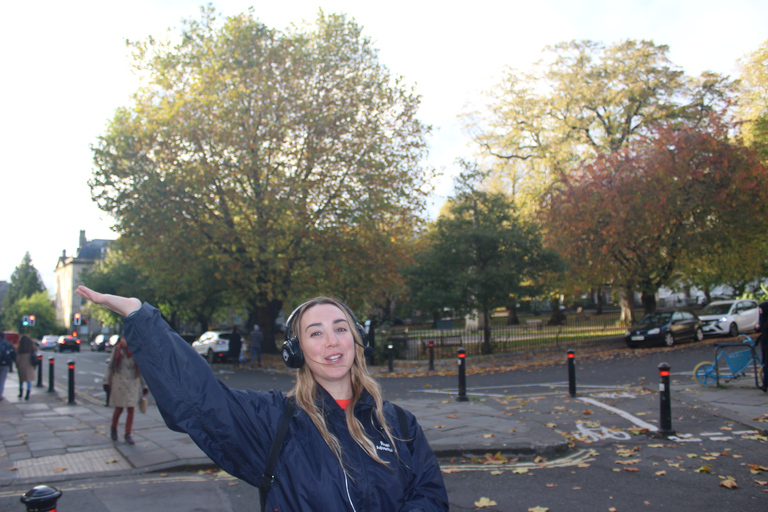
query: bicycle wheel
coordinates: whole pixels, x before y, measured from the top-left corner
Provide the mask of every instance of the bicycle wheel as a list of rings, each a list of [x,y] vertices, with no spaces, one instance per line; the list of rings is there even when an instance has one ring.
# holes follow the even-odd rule
[[[700,362],[694,369],[693,373],[696,380],[701,386],[714,386],[717,382],[717,370],[712,362]]]

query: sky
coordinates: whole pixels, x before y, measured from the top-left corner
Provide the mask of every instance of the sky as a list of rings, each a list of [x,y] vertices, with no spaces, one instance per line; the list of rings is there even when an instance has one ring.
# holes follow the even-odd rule
[[[212,4],[224,16],[239,14],[252,6],[257,19],[276,29],[315,20],[320,8],[326,13],[344,13],[358,22],[379,51],[379,60],[422,96],[420,119],[433,127],[426,164],[442,171],[428,210],[433,218],[452,190],[452,177],[458,173],[457,158],[472,158],[473,149],[458,117],[496,83],[508,67],[525,70],[541,57],[544,46],[577,39],[589,39],[610,45],[625,39],[645,39],[670,46],[669,59],[691,76],[710,70],[734,77],[738,74],[737,60],[756,50],[768,37],[768,3],[764,0],[584,0],[568,0],[443,2],[420,0],[375,2],[356,0],[218,0]],[[137,86],[125,40],[143,40],[150,36],[162,39],[170,28],[176,34],[182,19],[199,18],[201,0],[72,0],[43,0],[34,2],[13,2],[5,5],[0,40],[2,63],[0,133],[0,280],[8,281],[27,251],[50,293],[55,291],[54,269],[63,250],[72,256],[78,248],[80,230],[85,230],[88,239],[115,239],[111,218],[93,203],[88,182],[94,171],[91,148],[118,107],[127,105]]]

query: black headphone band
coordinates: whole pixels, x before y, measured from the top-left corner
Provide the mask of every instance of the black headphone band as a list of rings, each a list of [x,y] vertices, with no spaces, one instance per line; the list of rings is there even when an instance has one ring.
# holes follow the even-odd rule
[[[307,305],[313,302],[317,304],[327,303],[339,306],[346,312],[351,319],[363,343],[363,346],[354,339],[355,343],[362,346],[366,352],[366,357],[370,357],[368,353],[373,351],[368,345],[367,337],[363,327],[349,307],[345,304],[337,300],[330,298],[318,298],[303,303],[292,312],[285,324],[286,338],[282,348],[282,353],[285,364],[291,368],[301,368],[304,363],[304,358],[298,337],[298,332],[294,335],[294,323],[299,312],[304,310]]]

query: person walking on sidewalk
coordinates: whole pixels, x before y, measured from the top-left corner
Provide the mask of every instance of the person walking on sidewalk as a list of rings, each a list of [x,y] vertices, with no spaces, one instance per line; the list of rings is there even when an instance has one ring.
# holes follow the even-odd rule
[[[38,356],[36,344],[26,335],[23,335],[19,341],[16,363],[17,367],[19,384],[19,393],[18,398],[21,399],[23,395],[25,400],[29,400],[31,390],[32,382],[36,380],[36,370],[37,366],[33,364],[33,357],[36,362]],[[23,392],[24,383],[26,383],[26,396]]]
[[[229,342],[228,357],[232,358],[233,364],[233,369],[237,369],[239,366],[241,354],[242,346],[242,338],[237,326],[233,326],[232,332],[230,336]]]
[[[13,371],[13,364],[16,360],[16,353],[12,344],[6,340],[2,331],[0,331],[0,401],[4,400],[3,396],[5,384],[8,373]]]
[[[148,390],[135,359],[128,347],[125,338],[121,336],[114,350],[114,354],[107,366],[104,378],[104,388],[109,394],[109,406],[115,408],[112,418],[110,435],[113,442],[118,440],[118,425],[123,409],[127,409],[127,414],[125,426],[125,442],[130,445],[136,444],[131,436],[135,410],[142,395],[146,395]]]
[[[262,510],[292,510],[306,512],[350,510],[443,512],[449,509],[447,493],[437,459],[413,414],[383,400],[380,386],[367,370],[364,355],[365,333],[347,306],[331,298],[317,298],[298,307],[287,320],[283,357],[289,367],[296,369],[296,385],[286,396],[280,391],[234,390],[217,380],[210,366],[165,322],[157,309],[134,298],[101,294],[80,285],[75,293],[124,317],[125,336],[169,429],[187,433],[220,468],[260,489]]]
[[[764,302],[759,305],[759,318],[758,323],[755,327],[755,331],[760,332],[757,342],[761,347],[761,356],[763,364],[762,369],[762,376],[761,388],[763,392],[768,392],[768,302]]]
[[[263,334],[260,330],[259,325],[254,325],[253,330],[249,337],[249,342],[251,355],[250,362],[252,366],[256,359],[260,368],[262,366],[261,359],[261,344],[263,340]]]

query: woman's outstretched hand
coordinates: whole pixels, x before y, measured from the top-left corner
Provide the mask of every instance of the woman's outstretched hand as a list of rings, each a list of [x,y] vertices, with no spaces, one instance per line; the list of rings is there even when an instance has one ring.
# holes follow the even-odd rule
[[[79,295],[95,304],[103,306],[119,314],[124,317],[126,317],[133,312],[141,308],[141,301],[136,298],[129,298],[113,295],[99,293],[84,286],[80,286],[74,291]]]

